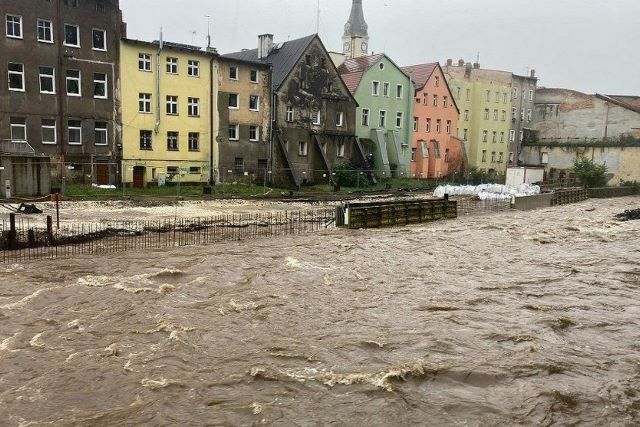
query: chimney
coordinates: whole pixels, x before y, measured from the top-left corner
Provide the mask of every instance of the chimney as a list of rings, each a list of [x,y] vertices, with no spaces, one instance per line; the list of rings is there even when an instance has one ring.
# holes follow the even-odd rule
[[[480,69],[480,64],[477,62],[476,61],[473,65],[473,68],[476,69]]]
[[[531,69],[530,72],[530,77],[532,78],[536,78],[536,71],[535,69]]]
[[[463,67],[465,64],[464,59],[460,58],[458,61],[458,65],[459,67]]]
[[[265,34],[259,35],[258,54],[258,59],[263,59],[267,57],[272,50],[273,46],[273,40],[274,36],[271,34]]]
[[[448,67],[449,66],[452,66],[453,64],[453,60],[451,59],[447,59],[446,63]]]

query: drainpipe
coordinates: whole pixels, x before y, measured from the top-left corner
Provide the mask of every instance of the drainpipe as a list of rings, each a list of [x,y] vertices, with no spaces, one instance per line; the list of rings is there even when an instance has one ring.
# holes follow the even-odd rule
[[[275,111],[276,107],[275,93],[274,92],[272,79],[273,71],[273,66],[269,64],[269,77],[268,82],[270,90],[270,106],[269,129],[269,142],[268,165],[268,171],[271,171],[271,175],[270,179],[273,180],[273,137],[274,121],[275,121],[277,112]]]
[[[214,117],[218,117],[217,107],[214,111],[214,74],[213,70],[214,62],[215,57],[213,55],[210,60],[210,67],[209,71],[210,77],[210,118],[209,122],[210,126],[210,157],[209,186],[214,186],[214,143],[216,136],[214,133]],[[217,72],[216,77],[217,79]]]
[[[160,132],[159,131],[161,120],[160,107],[161,109],[160,94],[160,74],[161,66],[160,64],[161,54],[163,47],[163,32],[161,27],[160,32],[159,46],[156,57],[156,121],[154,131],[156,135]]]
[[[65,81],[63,65],[64,55],[63,49],[64,31],[64,26],[62,23],[62,2],[58,0],[57,5],[56,16],[58,32],[58,39],[57,43],[58,49],[58,71],[57,75],[58,85],[57,97],[58,105],[58,109],[59,125],[57,129],[59,144],[60,142],[59,151],[60,159],[63,163],[58,165],[61,181],[66,177],[66,169],[64,166],[65,153],[64,136],[64,103]]]
[[[413,83],[413,72],[409,72],[409,81],[407,97],[407,102],[408,108],[407,113],[408,116],[406,120],[406,134],[408,139],[409,157],[407,176],[411,178],[411,164],[412,142],[413,113],[412,109],[414,97],[410,96],[411,94],[415,94],[415,90],[412,89]],[[405,158],[406,161],[406,155]],[[416,160],[417,163],[417,157]]]

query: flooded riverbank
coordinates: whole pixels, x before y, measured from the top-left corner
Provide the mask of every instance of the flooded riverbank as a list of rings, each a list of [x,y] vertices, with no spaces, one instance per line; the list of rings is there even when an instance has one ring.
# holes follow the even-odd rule
[[[395,229],[360,231],[332,230],[313,235],[158,250],[0,266],[0,418],[8,425],[203,425],[322,425],[332,421],[348,425],[567,425],[637,425],[640,421],[640,343],[638,296],[640,291],[640,221],[617,222],[613,215],[640,206],[640,197],[587,202],[533,212],[511,212]]]

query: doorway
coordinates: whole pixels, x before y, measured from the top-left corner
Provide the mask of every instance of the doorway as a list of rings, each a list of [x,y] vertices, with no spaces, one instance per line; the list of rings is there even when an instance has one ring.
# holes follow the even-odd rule
[[[133,168],[133,187],[136,188],[144,188],[144,180],[146,168],[143,166],[137,166]]]

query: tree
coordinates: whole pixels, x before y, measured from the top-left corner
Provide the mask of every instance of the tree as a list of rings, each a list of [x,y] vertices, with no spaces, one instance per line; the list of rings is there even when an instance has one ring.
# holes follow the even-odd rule
[[[608,181],[606,165],[601,165],[594,163],[591,159],[580,157],[575,160],[573,168],[574,172],[579,183],[586,188],[601,187],[606,186]]]

